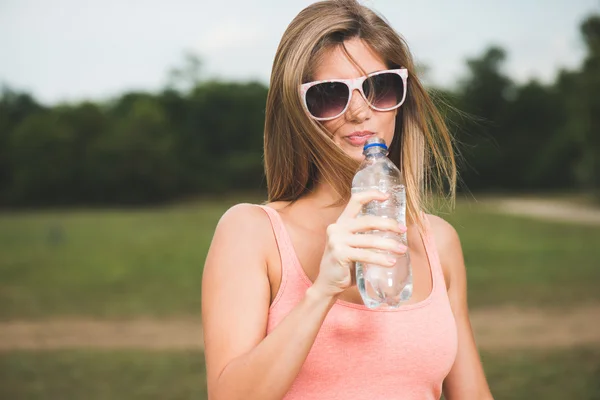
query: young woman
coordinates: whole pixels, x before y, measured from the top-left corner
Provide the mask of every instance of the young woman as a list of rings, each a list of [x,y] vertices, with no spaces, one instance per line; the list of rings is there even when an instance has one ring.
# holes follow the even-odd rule
[[[442,119],[420,83],[407,46],[382,17],[353,0],[316,2],[299,13],[285,32],[275,57],[266,109],[264,148],[269,201],[266,205],[238,204],[227,211],[218,223],[205,265],[202,289],[202,306],[209,399],[213,400],[238,399],[345,399],[439,399],[443,390],[446,400],[491,399],[468,317],[465,268],[459,239],[454,228],[442,219],[425,213],[423,205],[434,182],[449,185],[453,197],[456,175],[451,139]],[[382,217],[357,217],[363,204],[386,197],[377,191],[350,195],[351,180],[362,158],[363,143],[373,135],[384,139],[390,149],[389,157],[403,172],[408,194],[407,228]],[[397,309],[370,309],[363,304],[353,279],[355,261],[390,266],[394,261],[375,249],[401,254],[410,251],[414,286],[412,298]],[[376,229],[408,234],[408,249],[395,241],[357,233]]]

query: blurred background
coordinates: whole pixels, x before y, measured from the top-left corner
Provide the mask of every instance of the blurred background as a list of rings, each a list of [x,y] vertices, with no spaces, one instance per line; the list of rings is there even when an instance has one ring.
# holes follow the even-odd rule
[[[204,260],[217,220],[233,203],[265,201],[266,191],[262,168],[262,134],[270,68],[279,39],[291,19],[312,1],[196,1],[0,0],[0,399],[206,399],[199,293]],[[471,316],[488,381],[497,399],[600,399],[600,95],[600,1],[573,0],[481,2],[472,0],[415,2],[374,0],[363,2],[383,14],[408,43],[426,85],[440,105],[457,140],[462,181],[455,209],[432,210],[453,223],[461,237],[467,267]]]

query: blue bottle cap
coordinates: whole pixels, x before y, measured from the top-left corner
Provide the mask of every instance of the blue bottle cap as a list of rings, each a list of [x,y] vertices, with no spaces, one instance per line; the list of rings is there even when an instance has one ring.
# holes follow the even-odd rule
[[[375,147],[380,147],[386,149],[384,150],[388,150],[388,147],[383,143],[369,143],[364,146],[364,150],[367,150],[368,148]]]

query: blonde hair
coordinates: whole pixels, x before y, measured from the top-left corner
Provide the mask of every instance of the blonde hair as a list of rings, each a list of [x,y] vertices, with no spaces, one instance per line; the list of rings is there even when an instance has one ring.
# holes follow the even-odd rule
[[[454,199],[456,183],[456,167],[451,136],[441,115],[417,77],[414,64],[406,43],[381,16],[354,0],[329,0],[315,3],[307,7],[298,14],[286,29],[275,55],[266,107],[264,138],[264,159],[269,201],[295,201],[310,190],[319,179],[324,179],[340,196],[340,204],[349,199],[351,182],[359,164],[341,150],[321,124],[308,116],[303,107],[298,86],[309,81],[320,56],[326,51],[336,46],[343,46],[344,41],[359,37],[381,57],[389,68],[405,67],[408,71],[407,96],[405,103],[397,110],[395,134],[390,147],[389,158],[402,170],[407,189],[407,213],[409,220],[423,227],[423,213],[434,191]]]

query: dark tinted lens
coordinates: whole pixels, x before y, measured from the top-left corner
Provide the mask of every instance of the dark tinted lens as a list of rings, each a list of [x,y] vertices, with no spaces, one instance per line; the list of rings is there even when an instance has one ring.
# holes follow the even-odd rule
[[[328,118],[338,116],[344,109],[348,101],[349,93],[348,86],[339,82],[325,82],[310,87],[306,93],[306,101],[308,110],[314,117],[321,118]]]
[[[404,85],[401,77],[395,73],[382,73],[368,78],[363,82],[363,90],[367,98],[373,107],[381,109],[391,108],[399,104],[402,100],[404,92]]]

